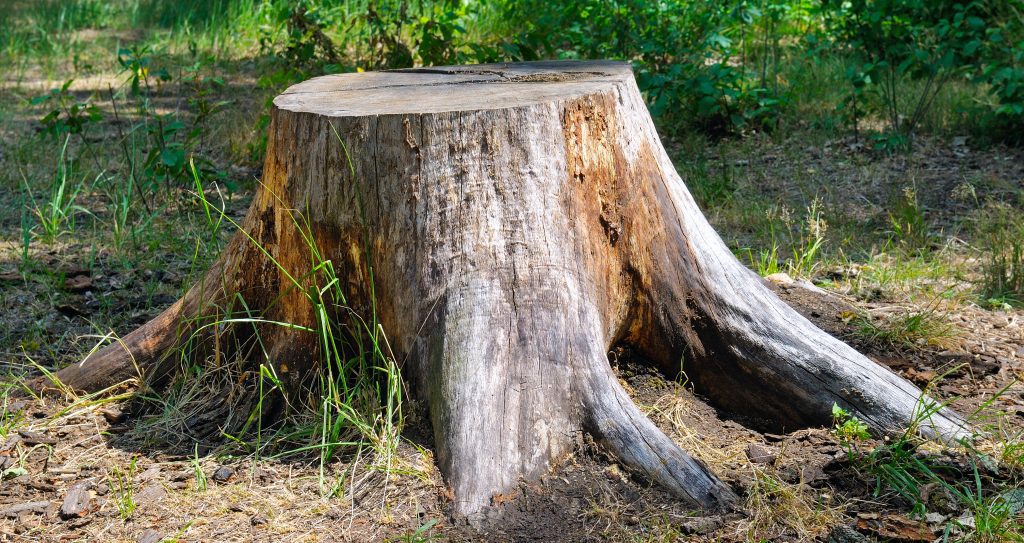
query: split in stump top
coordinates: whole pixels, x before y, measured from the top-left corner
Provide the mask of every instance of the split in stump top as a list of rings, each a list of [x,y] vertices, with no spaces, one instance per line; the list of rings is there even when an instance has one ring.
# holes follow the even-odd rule
[[[440,67],[331,75],[315,78],[292,86],[274,100],[275,106],[284,110],[336,117],[488,110],[532,105],[587,95],[633,78],[630,66],[627,62],[607,61],[551,61],[522,64],[490,64]]]

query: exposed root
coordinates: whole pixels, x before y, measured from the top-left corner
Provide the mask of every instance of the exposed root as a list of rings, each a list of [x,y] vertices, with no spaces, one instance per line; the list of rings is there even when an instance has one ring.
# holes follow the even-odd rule
[[[646,475],[672,492],[696,506],[709,511],[728,511],[733,509],[739,500],[736,494],[710,471],[706,466],[683,451],[642,413],[622,387],[607,364],[596,363],[586,379],[589,390],[583,392],[583,401],[589,414],[588,420],[591,431],[626,465]]]

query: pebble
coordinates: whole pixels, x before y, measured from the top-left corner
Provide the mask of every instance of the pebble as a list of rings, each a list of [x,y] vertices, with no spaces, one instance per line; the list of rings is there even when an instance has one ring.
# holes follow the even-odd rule
[[[221,466],[214,471],[212,478],[215,482],[222,483],[228,482],[234,475],[236,471],[232,468],[227,466]]]
[[[136,539],[137,543],[157,543],[163,540],[162,534],[152,529],[147,529]]]
[[[751,443],[747,445],[745,452],[748,459],[755,464],[771,464],[776,460],[777,456],[771,449],[754,443]]]

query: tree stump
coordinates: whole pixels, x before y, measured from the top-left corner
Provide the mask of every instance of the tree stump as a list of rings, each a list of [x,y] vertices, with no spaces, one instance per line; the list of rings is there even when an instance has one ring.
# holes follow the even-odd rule
[[[196,318],[237,298],[264,319],[310,326],[318,316],[287,280],[310,272],[309,249],[291,214],[301,215],[323,258],[331,261],[350,291],[348,304],[375,310],[413,391],[429,408],[439,466],[454,494],[456,512],[475,513],[524,479],[536,480],[575,448],[581,430],[591,433],[624,463],[693,504],[708,509],[729,508],[735,493],[656,428],[631,400],[612,371],[607,354],[613,345],[626,343],[674,375],[683,365],[696,390],[726,410],[776,421],[787,428],[828,424],[835,402],[882,434],[910,425],[923,392],[814,326],[775,296],[761,279],[738,261],[704,218],[663,148],[627,63],[572,61],[450,67],[324,76],[295,85],[274,100],[263,178],[242,229],[202,281],[153,321],[57,375],[70,387],[91,391],[140,373],[154,383],[169,371],[167,359],[196,328]],[[298,385],[316,365],[317,339],[303,330],[269,326],[261,332],[261,347],[284,381]],[[954,439],[967,433],[960,418],[943,408],[919,426],[928,435]]]

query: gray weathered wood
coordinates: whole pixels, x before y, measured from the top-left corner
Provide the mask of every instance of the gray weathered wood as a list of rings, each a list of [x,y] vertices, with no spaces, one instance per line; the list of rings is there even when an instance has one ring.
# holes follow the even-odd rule
[[[442,68],[320,77],[292,87],[275,100],[263,178],[243,228],[295,277],[307,272],[311,263],[288,212],[297,209],[351,292],[348,300],[356,309],[369,307],[364,240],[369,240],[377,311],[405,375],[429,407],[440,468],[454,491],[456,511],[473,514],[526,479],[537,479],[577,446],[580,431],[590,431],[626,464],[698,506],[725,509],[737,499],[733,492],[656,428],[631,401],[609,366],[606,354],[614,343],[628,342],[670,371],[686,370],[700,392],[727,409],[776,420],[785,427],[828,423],[834,401],[882,432],[899,431],[911,422],[922,391],[812,325],[784,303],[736,259],[707,222],[663,149],[627,63],[611,62],[550,62]],[[138,371],[157,381],[168,365],[158,363],[190,327],[188,319],[239,294],[270,319],[310,326],[315,321],[309,306],[247,237],[238,235],[203,281],[158,319],[58,376],[72,387],[95,388]],[[297,385],[308,370],[317,342],[307,334],[277,327],[260,334],[285,383]],[[921,423],[922,432],[947,438],[964,435],[963,422],[945,409]]]
[[[70,487],[66,494],[59,511],[59,516],[64,520],[75,518],[82,517],[88,514],[92,496],[90,490],[92,482],[84,481],[76,483]]]

